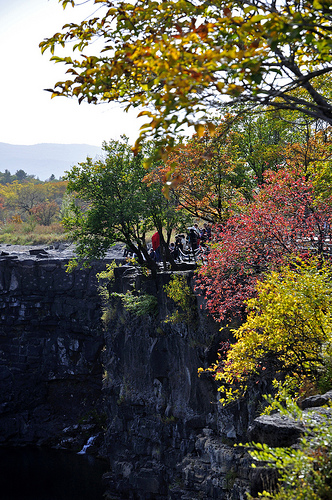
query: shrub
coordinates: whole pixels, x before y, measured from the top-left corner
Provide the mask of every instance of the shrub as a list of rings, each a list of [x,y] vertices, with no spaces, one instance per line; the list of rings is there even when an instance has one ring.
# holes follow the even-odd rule
[[[192,312],[193,310],[194,295],[191,289],[188,284],[185,276],[181,275],[173,275],[168,285],[164,285],[164,289],[168,297],[172,299],[175,303],[181,310],[176,310],[173,314],[166,318],[165,323],[169,322],[173,323],[184,322],[188,323],[192,322],[193,316]]]
[[[239,329],[233,331],[237,342],[230,347],[224,360],[220,359],[209,369],[221,384],[219,389],[224,395],[221,401],[227,403],[241,396],[246,392],[248,380],[252,377],[262,377],[267,365],[271,366],[284,377],[284,382],[294,393],[301,389],[305,380],[315,381],[324,374],[332,353],[332,294],[331,267],[329,262],[321,262],[316,257],[306,261],[296,260],[279,272],[272,272],[265,280],[257,283],[257,298],[246,301],[250,312],[246,321]]]
[[[158,311],[158,302],[156,297],[148,294],[136,295],[131,291],[127,291],[126,294],[117,293],[113,293],[109,296],[120,298],[122,302],[125,309],[129,312],[137,316],[152,315],[156,315]]]

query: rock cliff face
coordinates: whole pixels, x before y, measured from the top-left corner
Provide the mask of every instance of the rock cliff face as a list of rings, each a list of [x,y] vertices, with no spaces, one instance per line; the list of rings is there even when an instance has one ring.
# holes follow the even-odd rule
[[[215,360],[219,342],[228,338],[201,308],[200,297],[196,298],[188,321],[175,324],[165,322],[167,315],[173,312],[174,305],[162,289],[170,278],[170,273],[160,273],[156,280],[137,274],[135,269],[125,266],[117,268],[112,291],[123,293],[132,288],[157,297],[158,313],[138,316],[125,310],[119,297],[112,298],[109,308],[109,322],[106,329],[101,322],[101,305],[97,290],[96,272],[105,268],[105,262],[95,264],[93,268],[67,274],[64,269],[67,261],[36,252],[29,258],[19,259],[9,255],[0,257],[0,445],[19,445],[34,444],[79,450],[91,436],[100,435],[93,441],[95,451],[109,460],[110,470],[105,480],[111,498],[146,500],[243,499],[253,483],[249,456],[243,448],[231,446],[236,440],[246,441],[248,427],[257,415],[258,393],[252,392],[249,400],[223,410],[218,403],[218,394],[213,380],[207,376],[197,377],[197,369],[201,366],[207,367]],[[190,284],[193,279],[193,272],[183,272]]]
[[[232,443],[239,437],[245,437],[247,424],[251,419],[249,403],[242,408],[236,406],[224,412],[217,403],[218,395],[212,378],[196,376],[199,366],[207,366],[216,359],[217,346],[221,339],[220,326],[211,321],[197,303],[193,309],[190,323],[172,324],[163,322],[173,307],[163,290],[163,286],[170,280],[170,274],[159,274],[157,282],[138,275],[131,269],[119,268],[117,272],[113,291],[124,293],[135,285],[136,290],[157,296],[159,306],[158,315],[139,317],[124,310],[118,298],[113,299],[110,306],[110,319],[105,336],[105,348],[104,363],[105,367],[104,390],[107,413],[107,428],[104,453],[110,459],[111,471],[108,475],[108,484],[113,498],[157,499],[235,499],[246,498],[245,491],[249,489],[250,477],[250,461],[246,451],[240,448],[234,449]],[[186,272],[188,283],[193,279],[193,273]]]
[[[100,314],[100,305],[95,276],[98,265],[92,269],[66,274],[64,260],[31,258],[23,260],[10,256],[0,257],[0,443],[8,445],[29,444],[47,444],[66,446],[74,439],[69,428],[86,423],[100,400],[101,394],[101,372],[100,353],[104,343]]]

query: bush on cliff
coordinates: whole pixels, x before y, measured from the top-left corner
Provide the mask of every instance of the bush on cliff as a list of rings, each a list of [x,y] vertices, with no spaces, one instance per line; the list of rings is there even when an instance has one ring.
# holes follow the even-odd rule
[[[294,394],[298,394],[307,381],[316,382],[326,371],[332,352],[332,289],[331,274],[332,268],[330,262],[313,258],[305,261],[297,258],[279,272],[273,272],[257,284],[257,297],[247,301],[249,312],[247,319],[241,327],[233,331],[237,342],[229,347],[226,356],[209,369],[221,385],[219,389],[223,395],[222,402],[227,403],[242,396],[246,392],[248,380],[253,379],[258,380],[266,375],[266,368],[272,369],[272,373],[278,373],[283,382]]]
[[[172,299],[173,301],[180,309],[176,309],[172,314],[165,319],[165,323],[174,323],[183,322],[189,325],[189,324],[193,322],[194,302],[194,295],[186,277],[182,275],[173,275],[170,280],[168,284],[163,287],[168,297]]]
[[[294,169],[287,167],[275,172],[265,172],[265,182],[254,195],[253,203],[238,206],[238,212],[228,219],[227,223],[215,231],[215,239],[205,265],[200,268],[197,282],[206,298],[208,311],[219,321],[235,315],[245,317],[245,301],[256,295],[256,283],[272,270],[277,270],[285,264],[293,254],[302,255],[306,253],[322,253],[326,233],[325,229],[332,216],[332,199],[318,200],[311,180],[307,178],[301,168]]]

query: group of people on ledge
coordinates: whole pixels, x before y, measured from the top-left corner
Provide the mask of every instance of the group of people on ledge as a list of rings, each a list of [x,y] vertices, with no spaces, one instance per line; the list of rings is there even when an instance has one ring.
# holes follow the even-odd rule
[[[211,238],[211,226],[207,223],[205,223],[201,230],[196,222],[193,226],[188,228],[187,235],[183,234],[179,234],[175,236],[175,242],[170,243],[169,249],[175,261],[180,259],[184,252],[188,252],[192,251],[195,257],[195,252],[201,247],[205,247],[207,243]],[[159,233],[155,232],[152,237],[151,241],[152,247],[149,253],[152,258],[157,262],[161,262],[160,241]]]

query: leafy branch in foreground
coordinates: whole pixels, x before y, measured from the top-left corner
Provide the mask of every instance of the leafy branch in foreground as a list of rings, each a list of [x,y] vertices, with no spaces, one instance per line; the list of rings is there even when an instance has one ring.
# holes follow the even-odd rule
[[[204,131],[204,123],[208,123],[212,133],[211,108],[220,109],[227,99],[232,103],[244,103],[247,107],[271,105],[279,109],[297,110],[309,116],[332,123],[332,103],[328,83],[332,68],[331,63],[332,45],[330,28],[332,11],[330,0],[301,1],[295,0],[280,1],[264,0],[259,2],[226,0],[186,2],[175,0],[165,2],[137,0],[131,3],[122,1],[94,0],[91,4],[92,15],[79,23],[69,23],[59,32],[39,43],[42,51],[50,50],[52,61],[65,64],[68,69],[66,81],[59,81],[51,91],[53,96],[64,95],[94,103],[105,101],[125,103],[128,107],[139,107],[144,110],[139,115],[148,117],[148,122],[141,127],[142,131],[135,149],[137,153],[140,141],[150,135],[167,146],[161,154],[176,143],[176,135],[186,125],[194,125],[199,135]],[[56,48],[69,47],[78,53],[78,57],[55,55]],[[69,4],[78,9],[80,4],[73,0],[58,0],[65,7]],[[98,5],[97,11],[92,7]],[[300,89],[302,93],[293,92]]]

